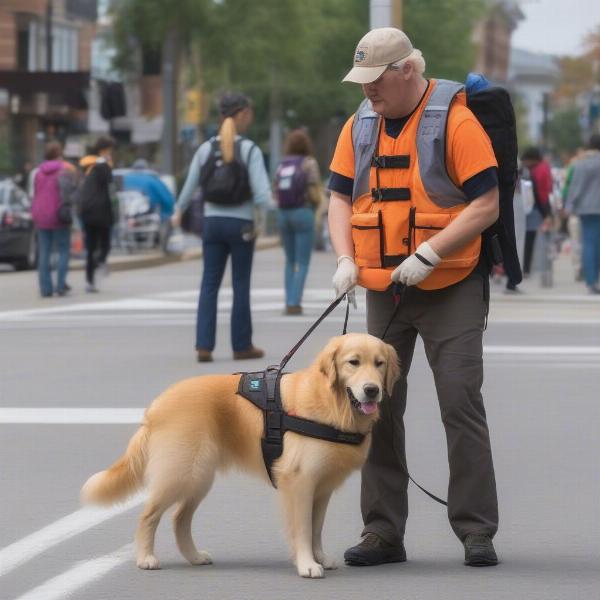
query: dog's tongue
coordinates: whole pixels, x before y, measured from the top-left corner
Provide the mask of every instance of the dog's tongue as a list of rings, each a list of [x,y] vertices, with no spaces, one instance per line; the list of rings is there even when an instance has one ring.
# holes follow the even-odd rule
[[[361,403],[361,410],[364,414],[369,415],[373,413],[377,410],[377,403],[375,402],[370,402],[368,403]]]

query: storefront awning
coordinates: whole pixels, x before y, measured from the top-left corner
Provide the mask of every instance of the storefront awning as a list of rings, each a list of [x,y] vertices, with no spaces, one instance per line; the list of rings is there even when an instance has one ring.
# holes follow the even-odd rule
[[[24,71],[0,71],[0,89],[6,89],[10,94],[23,96],[40,93],[58,94],[63,96],[66,104],[75,108],[88,108],[81,92],[88,90],[90,83],[90,71],[66,72]],[[82,102],[86,105],[82,107]]]

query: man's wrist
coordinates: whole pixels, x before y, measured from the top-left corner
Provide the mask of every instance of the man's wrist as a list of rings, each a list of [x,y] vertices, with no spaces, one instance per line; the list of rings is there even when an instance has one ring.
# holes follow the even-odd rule
[[[341,255],[337,257],[337,265],[339,266],[342,261],[342,260],[347,259],[351,261],[353,263],[355,262],[353,257],[349,255]]]
[[[442,261],[441,257],[436,253],[428,242],[422,242],[418,247],[415,252],[417,258],[421,259],[424,263],[434,267]]]

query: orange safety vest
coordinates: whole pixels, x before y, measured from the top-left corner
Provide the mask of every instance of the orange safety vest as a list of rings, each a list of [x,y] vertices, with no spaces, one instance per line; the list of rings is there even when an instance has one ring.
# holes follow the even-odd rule
[[[359,269],[358,284],[368,289],[382,291],[390,287],[392,271],[422,243],[444,228],[465,209],[467,200],[462,190],[455,185],[447,174],[445,163],[446,131],[448,112],[453,101],[465,104],[463,85],[443,80],[431,80],[425,96],[405,125],[397,140],[381,134],[383,119],[372,111],[369,100],[364,100],[354,117],[352,134],[354,149],[355,173],[351,222],[356,264]],[[426,290],[440,289],[461,281],[471,273],[479,261],[481,246],[481,235],[477,235],[474,239],[443,259],[417,287]]]

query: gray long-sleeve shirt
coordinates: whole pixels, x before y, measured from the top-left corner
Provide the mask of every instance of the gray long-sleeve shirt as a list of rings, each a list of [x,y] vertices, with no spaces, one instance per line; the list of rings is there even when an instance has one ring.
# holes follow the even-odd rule
[[[271,202],[271,186],[264,162],[263,155],[260,149],[255,143],[248,139],[236,135],[236,140],[241,140],[240,151],[242,161],[247,165],[251,190],[252,190],[252,198],[243,204],[232,206],[226,206],[205,202],[204,213],[206,217],[221,216],[253,220],[253,209],[255,204],[264,207]],[[177,209],[180,214],[184,212],[190,202],[194,192],[198,186],[200,171],[210,154],[211,140],[206,140],[198,149],[193,157],[185,183],[177,201]]]
[[[568,213],[577,215],[600,214],[600,152],[595,151],[576,161],[573,166],[573,171],[569,186],[565,205],[565,209]]]

